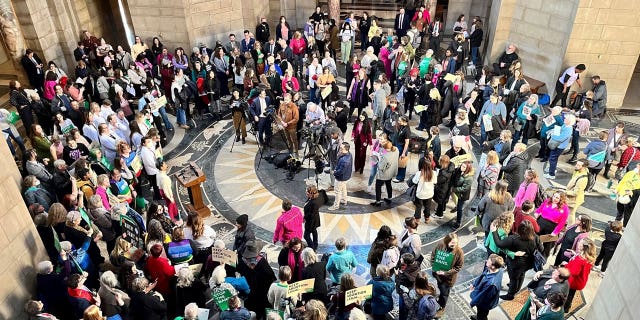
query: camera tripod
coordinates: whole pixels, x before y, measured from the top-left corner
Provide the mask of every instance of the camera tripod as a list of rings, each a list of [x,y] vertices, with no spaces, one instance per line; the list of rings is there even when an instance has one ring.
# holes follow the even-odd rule
[[[319,174],[323,171],[318,172],[318,170],[323,170],[326,163],[328,163],[327,154],[326,148],[322,146],[323,135],[320,133],[315,133],[312,131],[308,133],[307,132],[306,143],[303,154],[303,164],[306,160],[307,164],[307,182],[310,178],[311,164],[312,159],[314,161],[315,173],[315,178],[316,188],[318,185]],[[323,168],[319,168],[319,164],[320,160],[322,162]],[[300,131],[309,130],[309,128],[305,128]]]

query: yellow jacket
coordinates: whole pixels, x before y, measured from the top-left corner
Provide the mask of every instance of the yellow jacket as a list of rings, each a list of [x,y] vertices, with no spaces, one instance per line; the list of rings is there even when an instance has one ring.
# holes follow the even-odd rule
[[[585,191],[587,187],[588,183],[588,171],[585,169],[581,171],[575,171],[567,185],[566,193],[567,195],[568,205],[573,207],[577,207],[584,203]]]
[[[622,179],[618,184],[616,188],[616,194],[620,195],[624,195],[626,190],[632,191],[633,190],[640,189],[640,174],[637,173],[636,170],[631,170],[624,175]]]

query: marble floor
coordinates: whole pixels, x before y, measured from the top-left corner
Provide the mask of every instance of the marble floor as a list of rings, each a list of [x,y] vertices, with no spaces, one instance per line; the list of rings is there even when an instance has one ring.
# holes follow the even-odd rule
[[[167,158],[171,167],[170,173],[175,173],[192,161],[197,163],[206,174],[207,180],[203,186],[205,203],[213,213],[206,221],[218,232],[219,238],[230,244],[233,240],[235,218],[241,214],[247,214],[259,240],[261,240],[273,266],[280,247],[271,242],[276,221],[283,198],[289,198],[295,205],[302,206],[305,200],[304,189],[306,185],[316,183],[313,162],[303,162],[303,169],[291,180],[287,179],[285,170],[276,168],[265,160],[260,160],[260,151],[254,137],[250,134],[246,144],[235,143],[232,137],[234,133],[229,120],[211,123],[201,119],[196,128],[186,132],[177,131],[171,142]],[[346,237],[360,264],[355,271],[359,284],[368,281],[368,265],[365,260],[371,243],[381,225],[387,225],[397,232],[401,231],[404,218],[413,214],[414,206],[404,194],[407,187],[405,183],[393,183],[393,202],[389,205],[375,208],[368,205],[374,197],[367,189],[369,169],[365,167],[364,174],[355,173],[348,184],[349,204],[338,211],[328,211],[328,205],[321,209],[321,226],[318,230],[321,244],[318,251],[322,253],[332,251],[335,238]],[[465,256],[465,265],[452,292],[451,302],[447,307],[445,319],[465,319],[474,312],[469,306],[469,287],[474,278],[481,272],[486,253],[482,245],[484,234],[473,231],[473,213],[466,208],[463,226],[457,231]],[[612,220],[616,215],[615,202],[610,199],[606,181],[600,175],[593,193],[588,193],[585,204],[577,212],[590,214],[595,222],[592,236],[598,244],[603,240],[603,231],[607,221]],[[631,134],[640,134],[640,112],[610,112],[602,119],[593,121],[590,133],[580,139],[581,148],[597,135],[599,130],[611,128],[618,121],[625,121]],[[435,245],[448,233],[454,231],[452,220],[455,216],[447,210],[444,219],[432,219],[428,225],[421,222],[419,229],[423,245],[422,252],[428,256]],[[542,181],[545,186],[564,187],[568,181],[574,167],[566,162],[569,156],[562,156],[559,162],[559,172],[555,181]],[[601,278],[593,272],[588,285],[580,297],[587,305],[594,295]],[[510,319],[514,305],[510,302],[504,302],[491,313],[490,319]],[[189,201],[187,190],[174,181],[181,208]],[[411,155],[407,172],[408,177],[417,170],[418,155]],[[450,140],[446,129],[441,129],[443,152],[449,148]],[[326,174],[319,174],[317,182],[321,189],[331,184]],[[276,147],[262,151],[263,157],[279,151],[275,142]],[[534,159],[531,166],[542,174],[542,164]],[[587,309],[576,303],[576,315],[584,314]],[[529,151],[533,156],[539,147],[536,143],[530,145]],[[476,146],[474,153],[474,162],[480,156]],[[427,270],[431,267],[426,261],[421,268]],[[415,120],[411,122],[412,129],[416,125]],[[333,193],[329,192],[331,205]],[[525,282],[532,276],[531,271]],[[417,135],[427,135],[424,131]],[[350,130],[345,136],[350,137]]]

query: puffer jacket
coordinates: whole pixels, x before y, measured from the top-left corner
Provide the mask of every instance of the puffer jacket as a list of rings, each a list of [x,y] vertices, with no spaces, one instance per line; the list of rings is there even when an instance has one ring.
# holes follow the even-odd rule
[[[448,201],[452,184],[452,179],[455,169],[455,165],[451,162],[447,168],[441,168],[438,172],[437,177],[437,181],[434,190],[434,195],[433,200],[437,203],[444,201]]]
[[[371,306],[373,315],[383,315],[387,313],[393,309],[393,299],[392,294],[394,290],[394,284],[393,280],[389,279],[385,279],[380,277],[374,277],[372,282],[373,286],[372,291],[372,301]]]

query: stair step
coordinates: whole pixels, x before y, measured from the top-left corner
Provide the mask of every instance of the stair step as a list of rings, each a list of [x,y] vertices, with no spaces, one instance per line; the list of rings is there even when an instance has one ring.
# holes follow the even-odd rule
[[[0,79],[17,80],[18,80],[18,75],[16,74],[14,74],[0,73]]]

